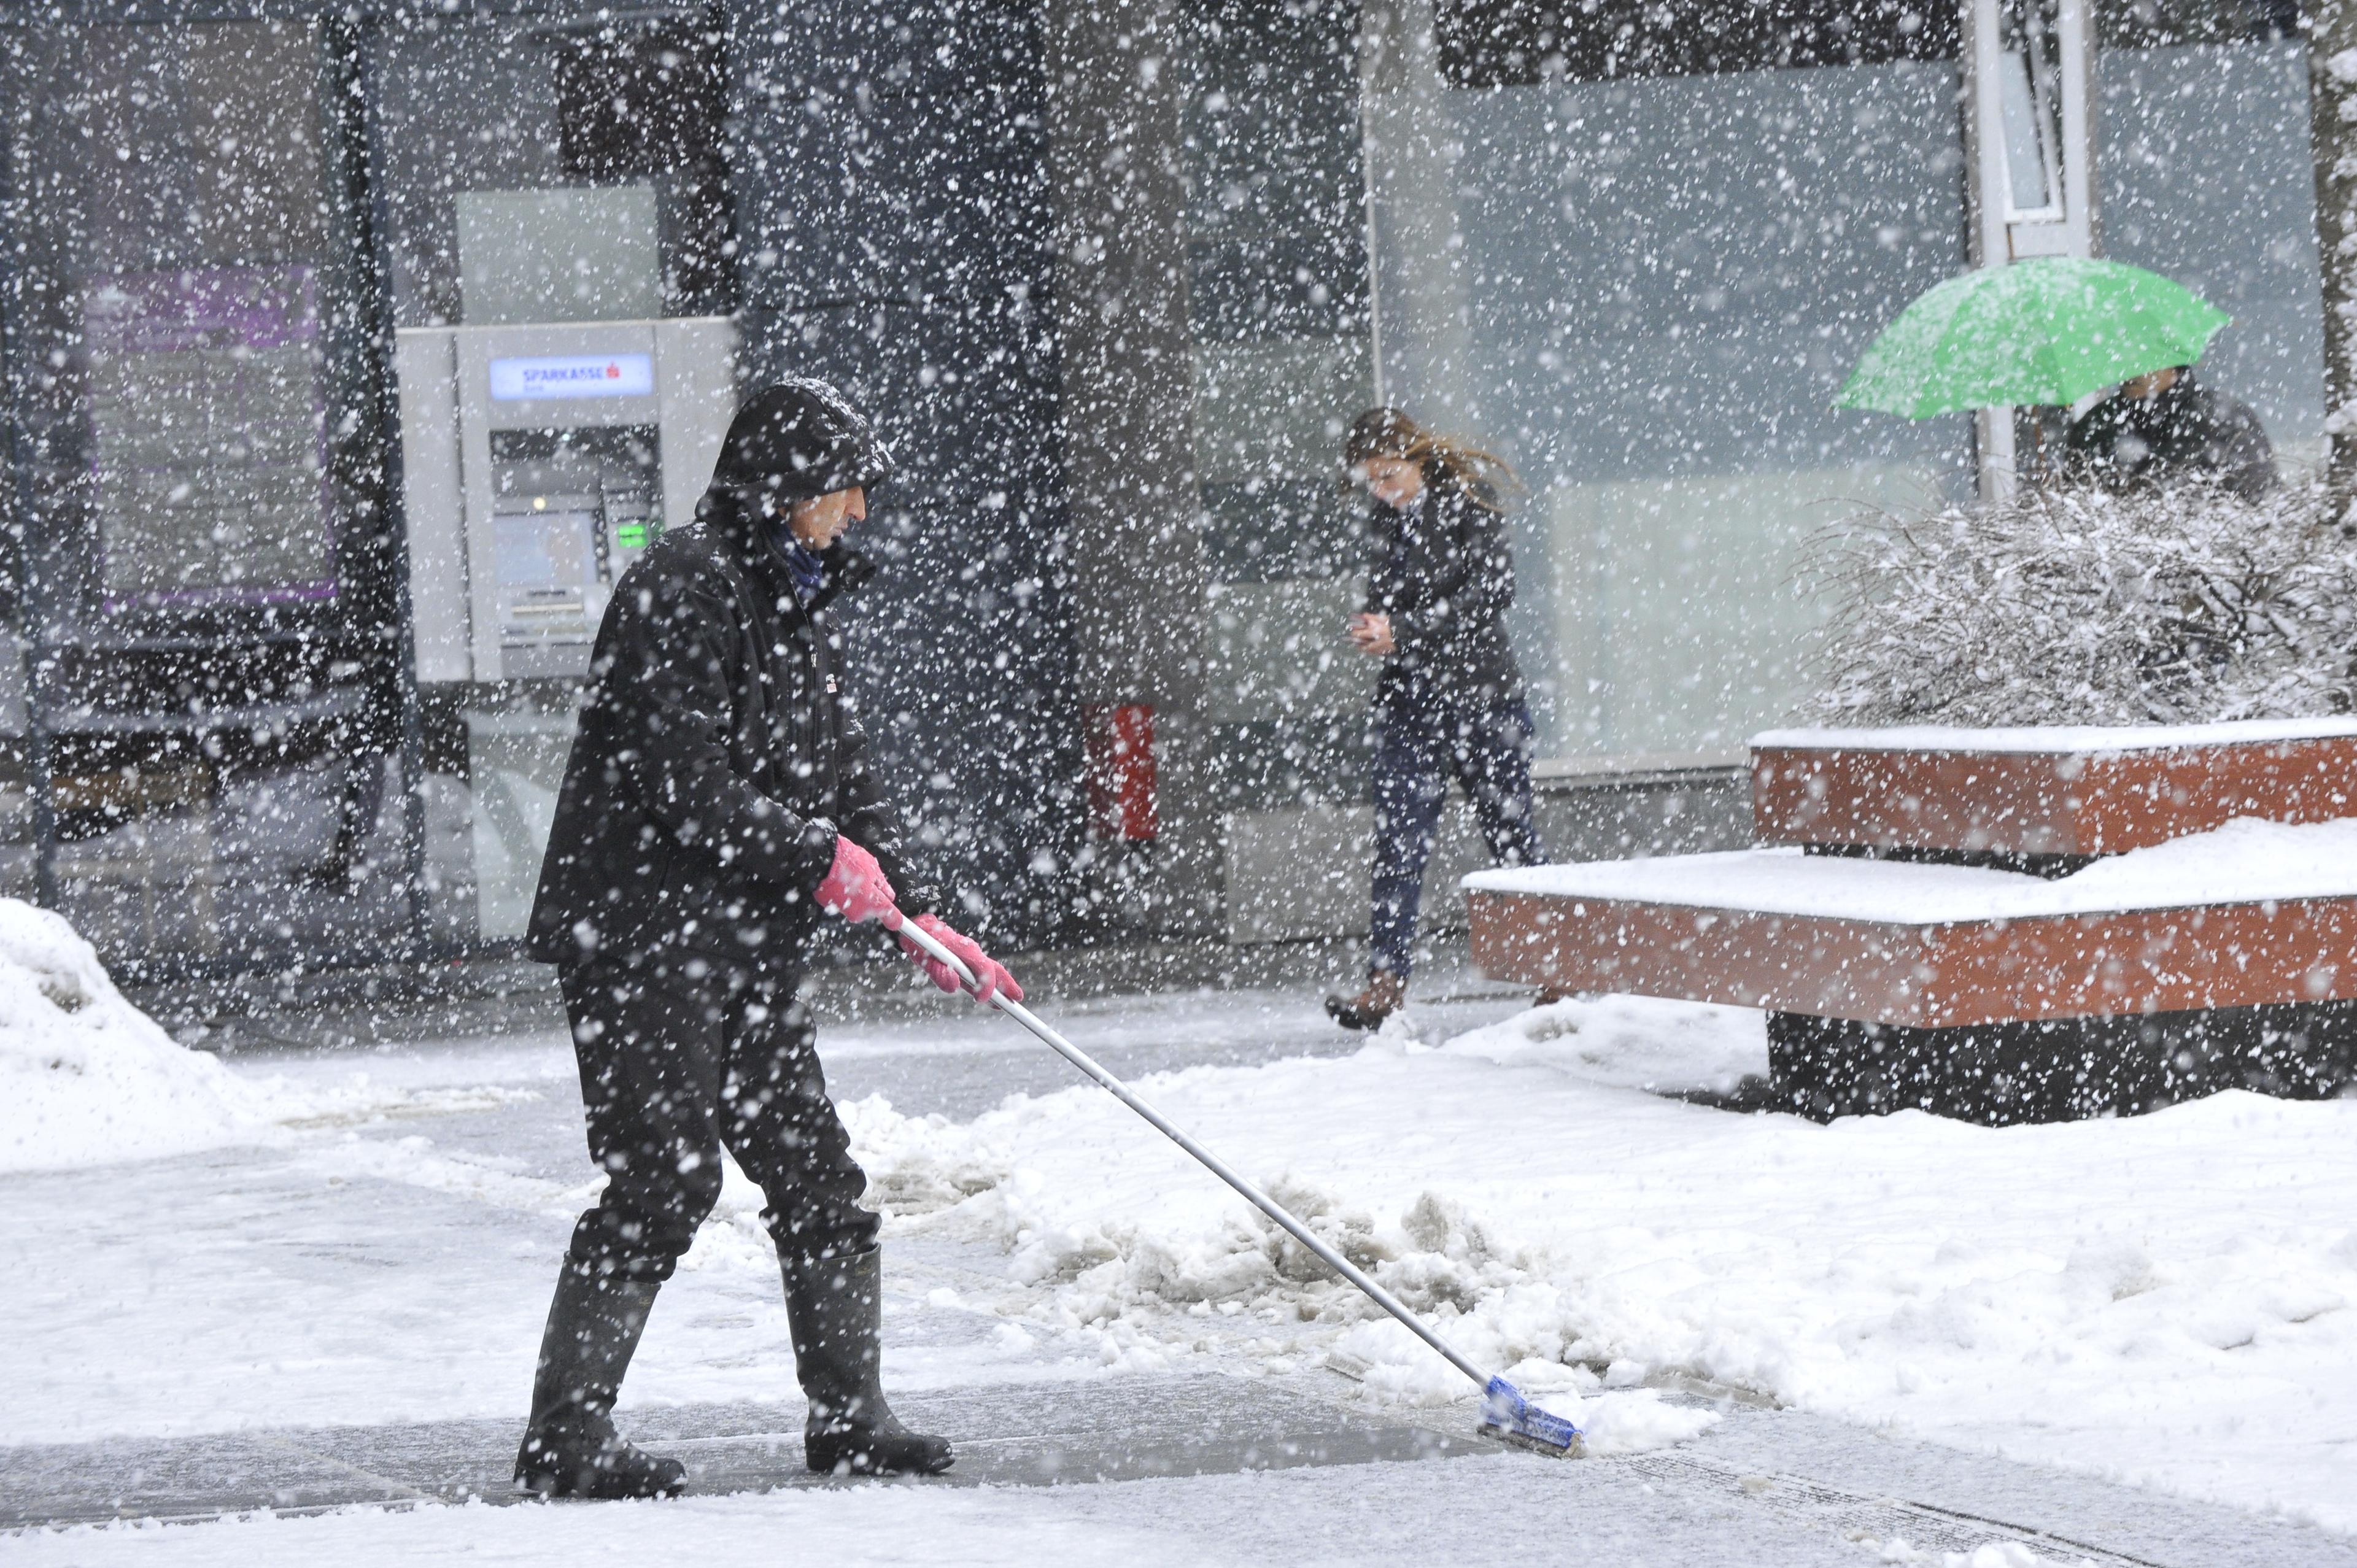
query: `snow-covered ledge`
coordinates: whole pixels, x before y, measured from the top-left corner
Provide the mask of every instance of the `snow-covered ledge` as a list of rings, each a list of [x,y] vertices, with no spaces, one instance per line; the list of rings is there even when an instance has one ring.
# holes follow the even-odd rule
[[[2357,737],[2357,714],[2325,717],[2252,720],[2197,725],[2163,725],[1975,727],[1920,725],[1855,729],[1813,727],[1773,729],[1753,736],[1749,743],[1754,751],[1770,750],[1972,753],[2016,753],[2092,756],[2131,752],[2278,744],[2314,739]]]
[[[2241,904],[2357,897],[2357,817],[2306,826],[2243,819],[2218,830],[2097,861],[2071,875],[2050,878],[1977,866],[1814,855],[1792,847],[1480,871],[1463,879],[1468,890],[1792,916],[1917,928]]]
[[[2086,858],[2147,848],[2244,818],[2313,823],[2357,814],[2357,715],[2190,725],[1776,730],[1753,737],[1751,794],[1756,835],[1760,843],[1860,846],[1870,850],[2053,858],[2055,869],[2068,869]]]

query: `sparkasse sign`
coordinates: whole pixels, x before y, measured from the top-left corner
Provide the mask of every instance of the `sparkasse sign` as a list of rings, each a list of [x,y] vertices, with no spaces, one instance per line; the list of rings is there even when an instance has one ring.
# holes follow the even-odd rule
[[[651,354],[641,353],[495,358],[489,366],[490,395],[494,401],[533,401],[652,395],[653,390]]]

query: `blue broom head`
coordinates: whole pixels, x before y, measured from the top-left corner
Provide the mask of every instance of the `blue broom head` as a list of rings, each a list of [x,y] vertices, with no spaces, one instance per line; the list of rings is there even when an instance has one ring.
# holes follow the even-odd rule
[[[1575,1423],[1534,1405],[1502,1377],[1491,1376],[1486,1386],[1482,1414],[1483,1424],[1539,1447],[1572,1455],[1581,1451],[1582,1434]]]

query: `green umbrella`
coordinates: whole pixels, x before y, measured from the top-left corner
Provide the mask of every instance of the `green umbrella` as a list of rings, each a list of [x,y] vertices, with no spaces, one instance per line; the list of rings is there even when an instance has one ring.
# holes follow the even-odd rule
[[[2042,258],[1975,271],[1940,284],[1914,302],[1869,346],[1835,402],[1839,406],[1880,410],[1918,419],[1983,407],[2072,404],[2103,387],[2168,367],[2192,363],[2230,317],[2174,281],[2130,264],[2077,258]]]

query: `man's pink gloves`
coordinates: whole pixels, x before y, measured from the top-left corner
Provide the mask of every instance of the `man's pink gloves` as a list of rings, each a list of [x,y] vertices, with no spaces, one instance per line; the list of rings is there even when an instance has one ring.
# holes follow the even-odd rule
[[[855,923],[881,918],[888,929],[897,929],[899,921],[895,893],[872,854],[845,837],[838,836],[831,870],[816,889],[815,897],[822,908]]]
[[[975,1000],[986,1003],[996,993],[1017,1002],[1023,1000],[1022,989],[1004,967],[987,957],[976,943],[950,927],[934,915],[925,914],[915,917],[912,923],[964,962],[980,985]],[[963,988],[955,970],[924,953],[905,933],[899,939],[903,950],[918,958],[920,964],[942,991],[957,994]]]
[[[833,865],[814,894],[823,909],[856,923],[879,919],[888,930],[899,931],[903,918],[897,908],[895,892],[871,853],[848,839],[838,835]],[[987,1003],[996,993],[1020,1002],[1024,993],[1004,967],[988,958],[978,945],[932,915],[917,916],[913,923],[964,962],[981,986],[976,999]],[[903,950],[917,958],[937,985],[945,992],[958,994],[963,988],[955,970],[931,958],[904,933],[899,939]]]

